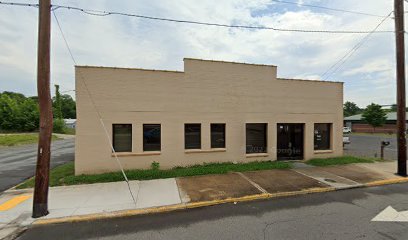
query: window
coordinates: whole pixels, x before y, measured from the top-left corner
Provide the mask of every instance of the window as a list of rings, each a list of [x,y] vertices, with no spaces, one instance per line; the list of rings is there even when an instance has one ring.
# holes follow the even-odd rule
[[[246,125],[246,153],[266,153],[267,151],[267,124],[265,123],[249,123],[247,124]]]
[[[116,153],[117,152],[132,152],[132,125],[130,124],[114,124],[112,125],[113,141],[113,147]]]
[[[185,149],[201,149],[201,124],[185,124]]]
[[[314,126],[314,150],[327,150],[331,149],[331,125],[333,124],[327,123],[315,123]]]
[[[225,124],[211,124],[211,148],[225,148]]]
[[[159,124],[144,124],[143,127],[143,151],[160,151],[161,149],[161,125]]]

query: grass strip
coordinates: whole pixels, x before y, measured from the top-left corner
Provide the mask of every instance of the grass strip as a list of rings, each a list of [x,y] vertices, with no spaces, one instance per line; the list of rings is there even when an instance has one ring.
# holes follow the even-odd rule
[[[168,170],[152,169],[147,169],[125,170],[126,174],[129,180],[146,180],[168,178],[193,176],[213,174],[224,174],[230,172],[239,172],[274,169],[288,169],[292,167],[291,163],[278,161],[254,161],[256,162],[242,163],[235,164],[233,163],[209,163],[201,165],[195,165],[187,167],[176,167]],[[74,185],[123,181],[123,177],[121,172],[115,172],[90,175],[79,175],[75,176],[74,167],[74,163],[71,162],[57,167],[51,170],[50,177],[50,186]],[[373,163],[381,159],[349,156],[317,159],[311,159],[305,163],[315,166],[322,166],[341,165],[355,163]],[[30,188],[34,186],[34,177],[16,187],[19,189]]]
[[[260,162],[240,163],[236,164],[232,163],[216,163],[197,165],[186,167],[176,167],[168,170],[152,169],[126,170],[126,174],[129,180],[145,180],[167,178],[192,176],[212,174],[222,174],[230,172],[238,172],[273,169],[287,169],[291,168],[291,164],[286,162],[274,161],[258,161]],[[51,170],[50,179],[50,186],[72,185],[98,183],[124,181],[121,172],[117,172],[89,175],[82,175],[74,176],[74,163],[67,163]],[[31,178],[17,187],[17,189],[30,188],[34,186],[34,178]]]
[[[307,164],[315,166],[323,166],[340,165],[356,163],[373,163],[377,161],[381,161],[380,159],[376,158],[354,157],[356,156],[341,156],[343,157],[323,158],[319,159],[319,158],[312,159],[306,162]]]
[[[38,141],[38,133],[19,133],[17,134],[0,134],[0,146],[12,146],[26,144],[30,144],[37,143]],[[60,139],[60,138],[54,135],[52,135],[52,140],[56,140]]]

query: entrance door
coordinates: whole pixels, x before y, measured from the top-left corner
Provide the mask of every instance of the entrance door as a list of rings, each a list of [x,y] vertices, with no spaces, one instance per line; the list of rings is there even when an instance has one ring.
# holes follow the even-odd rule
[[[303,160],[303,154],[304,136],[303,132],[304,130],[304,124],[284,123],[277,123],[277,160]]]

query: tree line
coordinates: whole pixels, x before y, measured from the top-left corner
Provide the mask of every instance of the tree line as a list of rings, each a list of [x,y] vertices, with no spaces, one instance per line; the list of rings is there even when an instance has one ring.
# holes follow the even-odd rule
[[[5,91],[0,93],[0,132],[26,132],[37,131],[39,128],[39,115],[38,96],[33,96],[27,97],[23,94],[14,92]],[[54,119],[61,119],[53,122],[63,126],[56,126],[63,129],[64,125],[63,120],[68,118],[75,119],[76,117],[76,103],[70,95],[66,94],[61,95],[57,86],[56,88],[56,96],[52,98],[52,102]]]

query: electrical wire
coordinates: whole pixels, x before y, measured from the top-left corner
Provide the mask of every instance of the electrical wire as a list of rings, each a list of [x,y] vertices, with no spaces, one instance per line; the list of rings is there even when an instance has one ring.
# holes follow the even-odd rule
[[[89,15],[98,16],[105,17],[103,16],[115,15],[140,18],[144,19],[161,21],[190,24],[210,26],[230,28],[250,29],[261,30],[270,30],[284,32],[291,32],[314,33],[333,33],[356,34],[361,34],[368,33],[371,31],[353,30],[319,30],[297,29],[292,29],[282,28],[263,26],[239,25],[234,25],[218,23],[204,22],[187,20],[183,20],[167,18],[156,17],[134,14],[119,12],[108,11],[92,10],[75,7],[66,6],[60,5],[52,5],[58,8],[79,11]],[[390,30],[383,31],[376,31],[379,33],[384,33],[395,32]]]
[[[316,8],[333,11],[362,15],[376,17],[383,17],[385,16],[370,13],[354,11],[342,9],[333,8],[321,6],[314,5],[301,3],[287,1],[279,0],[271,0],[271,1],[279,3],[296,5],[302,7]],[[19,3],[11,2],[4,2],[0,1],[0,4],[9,5],[20,6],[24,6],[37,7],[40,5],[38,4]],[[94,14],[97,15],[99,14]]]
[[[332,75],[339,70],[350,57],[367,41],[372,34],[373,33],[384,23],[386,19],[390,17],[393,12],[392,10],[388,15],[383,18],[375,27],[372,31],[365,36],[355,45],[341,58],[335,63],[328,68],[322,75],[322,80],[326,80]]]
[[[107,11],[93,10],[70,6],[60,5],[51,5],[55,10],[60,9],[64,9],[78,11],[88,15],[103,17],[114,15],[139,18],[150,20],[178,23],[209,26],[217,27],[230,28],[244,29],[257,30],[269,30],[281,32],[288,32],[311,33],[317,33],[340,34],[362,34],[369,33],[372,31],[356,30],[324,30],[302,29],[294,29],[284,28],[272,27],[257,25],[234,25],[219,23],[204,22],[198,21],[167,18],[156,17],[143,15],[126,13],[122,12]],[[4,2],[0,1],[0,4],[35,7],[38,7],[38,4],[24,4],[18,3]],[[377,31],[374,33],[393,33],[393,30],[384,30],[382,31]]]
[[[38,8],[39,6],[39,4],[34,4],[24,3],[10,2],[6,2],[0,1],[0,4],[5,5],[17,6],[28,7],[34,7]]]
[[[77,71],[79,77],[84,85],[86,91],[91,101],[91,103],[97,114],[101,124],[102,128],[103,128],[106,135],[108,141],[107,141],[109,145],[121,171],[125,181],[126,181],[129,191],[135,205],[137,204],[137,198],[136,200],[131,189],[130,184],[122,165],[113,146],[113,145],[106,127],[104,123],[101,115],[96,106],[94,99],[93,99],[85,80],[81,72]],[[77,65],[77,63],[66,38],[63,31],[56,14],[53,8],[51,10],[56,21],[58,28],[65,43],[65,45],[74,64]]]

